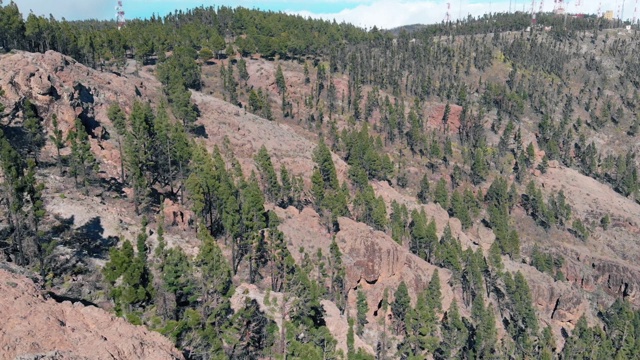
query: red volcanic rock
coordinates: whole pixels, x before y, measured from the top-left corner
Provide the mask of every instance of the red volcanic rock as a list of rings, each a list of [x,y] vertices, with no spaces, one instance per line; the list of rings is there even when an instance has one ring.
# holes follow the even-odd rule
[[[79,302],[73,303],[66,301],[59,303],[52,299],[43,297],[34,282],[27,277],[6,270],[12,270],[8,265],[0,267],[0,317],[2,321],[0,325],[0,359],[151,359],[155,360],[166,359],[184,359],[181,354],[170,341],[158,333],[150,331],[142,326],[135,326],[97,307],[83,305]]]

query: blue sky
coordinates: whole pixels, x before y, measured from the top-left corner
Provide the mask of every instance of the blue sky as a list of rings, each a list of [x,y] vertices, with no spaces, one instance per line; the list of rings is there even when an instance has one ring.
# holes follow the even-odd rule
[[[509,0],[343,0],[259,0],[255,1],[241,0],[222,1],[206,0],[123,0],[127,18],[148,17],[153,13],[164,15],[176,9],[187,9],[202,5],[209,6],[239,6],[292,13],[301,15],[348,22],[364,27],[377,26],[381,28],[390,28],[407,24],[441,22],[447,13],[447,2],[451,2],[450,15],[452,19],[491,12],[507,11],[509,7]],[[57,18],[72,20],[93,18],[102,19],[110,19],[115,17],[116,0],[14,0],[25,15],[31,10],[38,15],[53,15]],[[583,0],[582,12],[596,13],[599,0]],[[531,6],[531,0],[512,0],[512,8],[522,10],[523,6],[528,11]],[[633,17],[633,0],[626,0],[624,18]],[[603,1],[603,10],[616,10],[618,0]],[[544,11],[553,10],[553,0],[544,0]],[[574,0],[569,0],[567,7],[571,12],[575,12]],[[536,0],[535,9],[539,8],[540,0]]]

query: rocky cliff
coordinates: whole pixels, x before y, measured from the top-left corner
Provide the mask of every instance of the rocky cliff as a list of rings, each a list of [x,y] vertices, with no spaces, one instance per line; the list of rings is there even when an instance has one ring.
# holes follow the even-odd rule
[[[93,305],[86,305],[81,302],[44,296],[38,286],[18,269],[8,265],[1,265],[0,270],[0,317],[3,321],[0,325],[0,359],[147,359],[151,360],[170,359],[183,359],[182,354],[174,348],[171,342],[159,334],[148,330],[142,326],[135,326]]]

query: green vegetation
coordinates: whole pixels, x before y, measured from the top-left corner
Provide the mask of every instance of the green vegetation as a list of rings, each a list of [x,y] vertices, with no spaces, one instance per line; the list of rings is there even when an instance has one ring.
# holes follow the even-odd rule
[[[623,129],[630,143],[638,133],[640,64],[633,50],[636,36],[622,41],[597,38],[599,32],[615,24],[589,16],[567,20],[541,13],[537,20],[552,31],[520,31],[531,22],[527,13],[498,14],[427,26],[413,32],[368,30],[345,24],[242,8],[206,7],[130,22],[119,32],[110,21],[67,22],[29,14],[25,21],[14,3],[0,5],[0,46],[2,50],[59,51],[94,69],[117,72],[131,56],[142,66],[153,64],[162,89],[159,99],[138,98],[130,103],[107,103],[108,136],[94,134],[90,117],[83,115],[68,125],[54,113],[49,120],[30,98],[21,99],[9,111],[0,103],[0,205],[3,215],[0,245],[7,257],[44,275],[54,271],[51,258],[59,237],[69,237],[46,212],[45,179],[50,173],[43,149],[50,140],[59,177],[71,177],[84,194],[108,192],[104,183],[131,190],[130,201],[137,217],[158,216],[155,243],[145,220],[136,240],[123,238],[109,249],[101,279],[117,315],[167,335],[189,358],[368,359],[372,357],[356,347],[356,335],[368,340],[382,327],[376,357],[382,359],[552,358],[562,352],[563,358],[638,358],[639,314],[623,299],[598,314],[603,326],[589,327],[582,317],[559,350],[550,327],[541,328],[525,274],[507,271],[521,261],[561,282],[566,259],[530,235],[537,232],[550,236],[571,233],[581,242],[612,225],[609,213],[598,219],[578,218],[563,190],[544,189],[537,176],[553,174],[559,163],[605,184],[623,196],[637,201],[640,187],[635,150],[615,148],[595,136],[599,131]],[[264,119],[297,127],[318,142],[312,154],[313,170],[303,174],[265,144],[251,157],[238,160],[228,140],[208,148],[191,91],[208,91]],[[350,288],[347,266],[353,266],[351,254],[341,253],[340,217],[348,217],[387,234],[414,254],[407,263],[424,261],[436,267],[431,276],[388,288],[380,305],[369,301],[364,287]],[[275,206],[292,211],[313,208],[330,238],[310,254],[305,245],[294,255]],[[191,255],[165,239],[164,199],[191,211],[184,231],[197,242],[198,253]],[[323,300],[333,301],[348,322],[347,355],[341,352],[326,323]],[[110,140],[119,154],[119,179],[104,179],[95,147]],[[230,300],[240,282],[267,290],[266,311],[250,296],[234,311]],[[273,64],[273,84],[252,87],[249,83],[255,53]],[[625,75],[609,82],[601,56],[575,50],[590,42],[616,60],[615,67]],[[489,249],[472,244],[486,225],[496,237]],[[203,77],[215,57],[217,89],[207,88],[212,81]],[[443,305],[442,285],[453,288],[454,298],[448,309]],[[455,220],[436,226],[442,208]],[[398,194],[383,191],[396,180]],[[460,227],[469,239],[459,238]],[[297,89],[296,69],[301,72]]]

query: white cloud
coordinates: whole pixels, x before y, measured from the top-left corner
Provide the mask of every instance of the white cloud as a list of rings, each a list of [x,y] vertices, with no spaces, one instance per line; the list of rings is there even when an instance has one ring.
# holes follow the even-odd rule
[[[447,6],[446,2],[408,0],[378,0],[365,4],[359,5],[351,9],[346,9],[336,13],[314,13],[307,11],[288,11],[295,14],[330,20],[342,21],[364,27],[371,27],[376,26],[383,29],[388,29],[404,25],[438,23],[444,20],[447,12]],[[530,12],[532,2],[520,0],[506,1],[487,1],[471,3],[465,0],[459,0],[451,2],[450,16],[453,21],[460,18],[465,18],[469,15],[476,16],[488,13],[509,11],[510,6],[513,11],[522,11],[524,6],[524,10]],[[581,8],[584,13],[597,13],[597,4],[591,0]],[[552,11],[554,4],[553,0],[544,0],[544,11]],[[576,13],[575,7],[572,1],[565,6],[569,12]],[[624,19],[632,16],[632,10],[625,9]],[[539,9],[540,2],[536,1],[534,8],[537,13]],[[608,9],[606,3],[603,7],[603,11]]]
[[[444,20],[447,10],[446,2],[451,1],[450,15],[452,20],[470,15],[477,16],[485,13],[509,11],[510,1],[512,10],[531,10],[531,0],[360,0],[317,0],[313,3],[316,10],[319,4],[326,4],[331,8],[336,8],[338,4],[351,8],[337,12],[321,13],[306,11],[286,11],[293,14],[346,22],[365,27],[377,26],[384,29],[419,23],[424,24],[440,22]],[[64,17],[69,20],[97,18],[98,19],[115,19],[115,0],[14,0],[26,16],[31,9],[38,15],[47,16],[52,13],[58,19]],[[292,4],[290,8],[300,9],[309,4],[309,0],[230,0],[226,1],[204,0],[125,0],[125,7],[128,17],[137,16],[149,16],[146,9],[156,9],[149,12],[178,8],[184,8],[208,4],[268,8],[276,3]],[[597,12],[598,0],[584,0],[583,12],[592,13]],[[626,0],[624,18],[631,18],[633,14],[633,4],[631,0]],[[602,10],[617,10],[617,0],[603,2]],[[554,0],[544,0],[544,11],[552,11],[554,4]],[[569,12],[575,12],[574,0],[566,0]],[[539,9],[540,0],[536,0],[535,11]]]
[[[58,19],[65,18],[69,20],[86,19],[107,19],[115,17],[115,10],[116,0],[13,0],[18,6],[25,18],[32,10],[35,15],[41,15],[47,17],[51,14]]]

